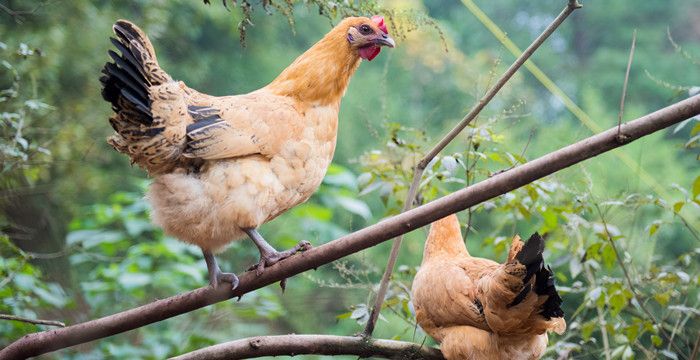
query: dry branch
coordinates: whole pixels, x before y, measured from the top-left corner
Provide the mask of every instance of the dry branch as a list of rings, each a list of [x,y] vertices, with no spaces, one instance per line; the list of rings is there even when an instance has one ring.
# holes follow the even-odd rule
[[[0,320],[18,321],[38,325],[44,325],[62,327],[67,326],[63,322],[52,320],[35,319],[22,317],[13,315],[5,314],[0,314]]]
[[[318,267],[421,227],[441,218],[484,202],[575,164],[692,117],[700,114],[700,94],[621,125],[620,130],[622,136],[618,136],[617,126],[541,157],[463,189],[325,244],[289,258],[268,268],[262,275],[256,276],[254,271],[241,274],[239,287],[232,291],[225,286],[215,290],[208,286],[108,316],[67,327],[26,335],[0,351],[0,359],[22,359],[117,334],[185,313],[224,300],[243,295],[254,290]]]
[[[442,138],[418,163],[415,167],[413,177],[401,212],[411,209],[418,192],[418,188],[425,170],[429,163],[467,127],[480,113],[510,79],[556,29],[577,9],[582,6],[577,0],[568,0],[568,4],[552,22],[528,47],[513,63],[498,80],[453,129]],[[371,336],[373,331],[386,295],[388,284],[398,256],[403,237],[400,236],[393,240],[392,246],[372,310],[364,331],[364,336]]]
[[[368,357],[409,360],[444,360],[441,352],[437,349],[423,345],[407,342],[390,340],[370,339],[362,337],[323,335],[282,335],[280,336],[262,336],[232,341],[204,348],[172,358],[172,360],[229,360],[254,358],[266,356],[301,355],[305,354],[326,355],[354,355],[364,358]]]

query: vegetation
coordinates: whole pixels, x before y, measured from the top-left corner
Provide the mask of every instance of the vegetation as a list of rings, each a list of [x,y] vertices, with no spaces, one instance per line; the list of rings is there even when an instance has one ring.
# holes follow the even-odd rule
[[[319,245],[400,211],[411,180],[413,165],[445,131],[454,125],[512,61],[512,57],[464,4],[471,1],[407,1],[361,2],[299,1],[228,2],[229,12],[217,0],[208,6],[194,0],[99,2],[82,0],[31,5],[18,1],[0,3],[0,115],[2,119],[0,197],[0,313],[72,324],[123,310],[206,284],[206,267],[198,249],[167,237],[149,222],[147,203],[142,199],[147,177],[107,145],[109,107],[99,96],[99,71],[106,59],[111,23],[123,17],[142,25],[154,41],[162,64],[172,75],[212,94],[244,93],[266,84],[345,14],[382,12],[389,15],[389,28],[401,40],[396,50],[361,66],[344,99],[335,160],[320,189],[311,200],[261,228],[264,236],[281,249],[304,239]],[[698,172],[700,119],[694,119],[460,213],[470,251],[476,255],[503,259],[512,234],[547,233],[547,253],[563,294],[568,332],[550,340],[549,358],[651,358],[688,359],[697,346],[700,327],[700,176]],[[623,120],[632,119],[698,92],[700,75],[700,30],[697,26],[698,5],[686,0],[661,0],[604,2],[591,0],[568,20],[532,59],[581,110],[565,105],[560,94],[523,69],[469,128],[428,167],[420,191],[420,201],[428,201],[616,124],[632,32],[638,30]],[[157,359],[247,336],[290,333],[351,335],[362,330],[390,248],[384,244],[289,280],[286,292],[270,286],[243,297],[97,342],[51,354],[45,358],[86,359],[94,358]],[[375,335],[380,338],[432,343],[415,325],[410,304],[410,285],[421,257],[425,230],[407,235]],[[524,2],[505,0],[476,4],[522,48],[564,7],[564,2]],[[247,240],[233,244],[221,257],[222,268],[241,271],[257,260],[257,251]],[[52,327],[0,319],[0,348],[28,333]]]

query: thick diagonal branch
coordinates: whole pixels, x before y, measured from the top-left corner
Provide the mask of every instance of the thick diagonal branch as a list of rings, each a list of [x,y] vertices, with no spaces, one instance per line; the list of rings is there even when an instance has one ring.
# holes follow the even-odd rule
[[[412,208],[418,192],[418,188],[425,170],[429,163],[467,127],[481,112],[485,107],[520,68],[544,42],[564,21],[575,10],[581,7],[577,0],[569,0],[567,6],[515,61],[460,122],[433,147],[418,163],[415,167],[413,177],[402,210],[404,212]],[[380,283],[375,302],[364,330],[364,336],[371,336],[385,298],[389,281],[395,265],[403,238],[402,235],[393,240],[392,246],[385,270]]]
[[[354,355],[363,358],[370,357],[377,358],[414,360],[445,360],[438,349],[427,346],[409,342],[377,339],[367,339],[362,337],[323,335],[281,335],[279,336],[262,336],[232,341],[208,347],[175,357],[170,360],[229,360],[254,358],[266,356],[303,355],[309,354],[320,355]]]
[[[0,351],[0,359],[22,359],[117,334],[198,309],[211,304],[242,295],[257,289],[308,270],[313,269],[419,228],[441,218],[476,205],[504,194],[563,169],[700,114],[700,94],[622,125],[619,130],[623,136],[618,136],[617,126],[497,175],[466,188],[327,243],[291,257],[266,269],[262,275],[256,276],[254,272],[241,274],[239,287],[232,291],[227,286],[216,289],[205,287],[101,318],[62,328],[26,335]]]

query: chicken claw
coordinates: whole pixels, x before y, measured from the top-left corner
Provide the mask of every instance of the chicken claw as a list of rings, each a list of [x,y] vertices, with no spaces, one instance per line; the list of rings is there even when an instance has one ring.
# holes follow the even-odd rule
[[[257,231],[256,229],[244,229],[244,230],[259,249],[260,253],[260,262],[252,266],[248,270],[256,269],[256,275],[260,276],[264,271],[265,267],[274,265],[274,264],[291,256],[300,251],[304,251],[308,250],[313,246],[306,240],[300,242],[292,248],[281,252],[276,250],[268,243],[264,239]]]
[[[227,282],[231,283],[232,290],[236,289],[239,284],[239,279],[235,274],[231,273],[223,273],[218,265],[217,261],[213,254],[209,251],[203,251],[204,256],[208,269],[209,277],[209,281],[210,285],[214,288],[218,288],[221,282]]]

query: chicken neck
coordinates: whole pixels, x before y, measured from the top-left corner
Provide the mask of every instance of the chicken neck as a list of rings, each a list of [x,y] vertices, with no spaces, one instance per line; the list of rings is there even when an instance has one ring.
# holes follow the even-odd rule
[[[278,95],[292,97],[305,104],[319,106],[339,106],[340,101],[346,90],[350,80],[360,63],[361,59],[357,53],[346,40],[345,29],[339,26],[330,32],[308,50],[301,55],[274,80],[265,88]]]

